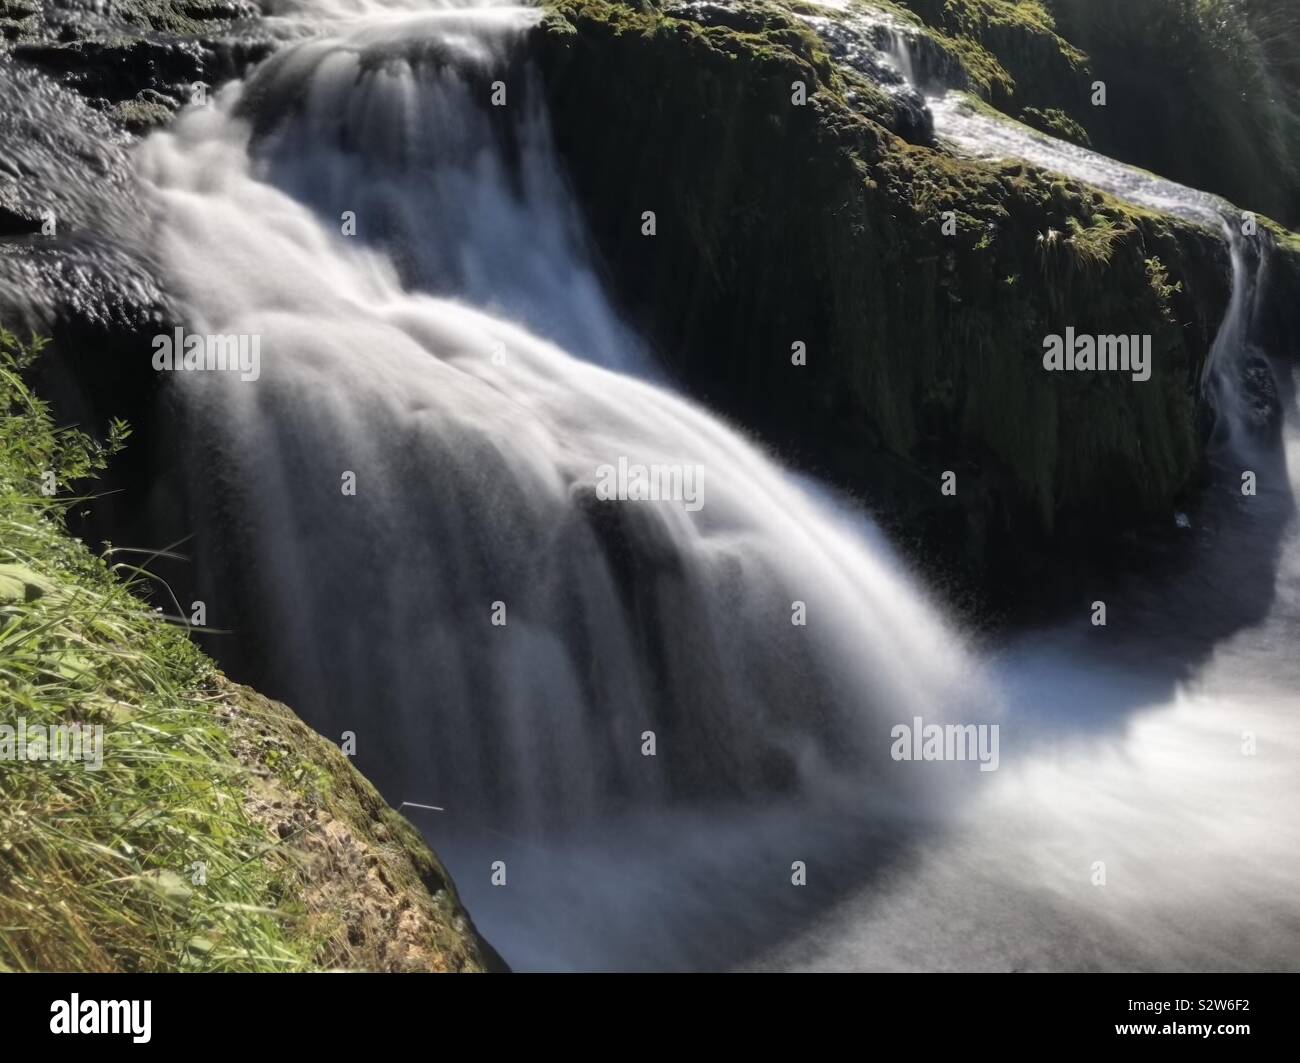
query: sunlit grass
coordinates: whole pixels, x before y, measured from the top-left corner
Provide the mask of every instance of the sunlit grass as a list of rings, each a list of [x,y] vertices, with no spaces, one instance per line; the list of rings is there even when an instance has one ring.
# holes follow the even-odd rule
[[[114,425],[102,446],[75,429],[57,429],[46,406],[32,396],[19,375],[36,351],[0,331],[0,386],[4,415],[0,436],[0,724],[36,726],[77,723],[104,727],[103,767],[96,771],[79,761],[0,761],[0,967],[12,970],[286,970],[305,966],[280,908],[289,889],[269,851],[268,834],[244,814],[245,779],[205,689],[213,668],[179,628],[174,628],[130,592],[130,582],[66,534],[62,522],[76,486],[98,471],[126,438],[125,426]]]

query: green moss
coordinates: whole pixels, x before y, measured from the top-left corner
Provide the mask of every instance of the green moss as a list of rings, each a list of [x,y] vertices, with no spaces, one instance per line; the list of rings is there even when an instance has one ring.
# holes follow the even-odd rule
[[[137,98],[114,106],[111,112],[114,118],[127,130],[134,133],[142,133],[166,125],[172,118],[174,113],[173,108],[159,102]]]
[[[1057,32],[1053,17],[1039,0],[898,0],[950,43],[969,75],[972,87],[1003,109],[1017,110],[1030,105],[1038,108],[1070,110],[1078,106],[1083,85],[1080,78],[1085,66],[1085,56]]]
[[[1023,123],[1049,135],[1086,147],[1090,146],[1090,137],[1085,128],[1063,111],[1052,107],[1045,110],[1033,107],[1024,107],[1019,117]]]
[[[386,803],[376,789],[353,768],[337,747],[307,727],[290,709],[218,677],[212,685],[237,758],[258,778],[245,797],[250,813],[282,840],[283,856],[293,870],[299,903],[290,915],[294,939],[315,968],[396,971],[479,971],[505,968],[501,959],[477,935],[447,872],[412,825]]]

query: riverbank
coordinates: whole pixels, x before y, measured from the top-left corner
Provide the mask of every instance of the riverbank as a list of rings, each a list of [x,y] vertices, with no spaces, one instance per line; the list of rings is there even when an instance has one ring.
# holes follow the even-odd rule
[[[140,601],[150,554],[110,547],[98,558],[63,529],[64,513],[92,502],[93,475],[128,442],[125,426],[114,430],[106,447],[54,422],[20,379],[31,353],[6,332],[0,342],[0,677],[0,725],[29,732],[78,726],[103,737],[92,758],[28,741],[20,763],[15,742],[0,746],[0,945],[0,971],[293,971],[316,970],[475,971],[503,966],[476,931],[444,869],[409,823],[393,811],[336,747],[306,727],[289,709],[226,679],[188,638],[186,617],[166,620]]]

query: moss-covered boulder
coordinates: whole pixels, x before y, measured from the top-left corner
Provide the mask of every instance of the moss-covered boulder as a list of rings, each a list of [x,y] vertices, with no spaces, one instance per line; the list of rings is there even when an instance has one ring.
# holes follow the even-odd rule
[[[1181,221],[1129,208],[1098,192],[1020,164],[980,165],[902,139],[888,128],[888,112],[865,107],[805,23],[782,4],[746,3],[750,21],[712,19],[707,5],[559,0],[537,40],[557,138],[623,303],[695,395],[758,431],[772,447],[874,501],[919,548],[980,571],[1036,577],[1033,555],[1087,547],[1147,519],[1170,521],[1175,500],[1194,479],[1200,456],[1196,383],[1228,296],[1229,269],[1219,235]],[[1153,378],[1140,384],[1120,374],[1048,374],[1042,367],[1043,339],[1070,326],[1092,333],[1151,335],[1155,354]],[[957,496],[940,493],[944,471],[957,473]],[[656,214],[656,236],[642,235],[645,211]],[[792,365],[795,343],[806,345],[807,365]],[[792,102],[795,82],[806,85],[807,105]]]
[[[284,874],[293,885],[297,903],[291,922],[311,965],[320,969],[404,972],[461,972],[504,971],[507,965],[477,931],[444,867],[409,821],[393,810],[334,744],[321,737],[287,707],[215,674],[211,680],[214,711],[230,735],[232,752],[245,771],[245,814],[265,831]]]
[[[1074,109],[1087,98],[1085,55],[1057,32],[1054,20],[1038,0],[898,0],[896,5],[884,0],[884,6],[897,6],[917,15],[959,59],[974,89],[1000,109],[1015,115],[1024,107]]]

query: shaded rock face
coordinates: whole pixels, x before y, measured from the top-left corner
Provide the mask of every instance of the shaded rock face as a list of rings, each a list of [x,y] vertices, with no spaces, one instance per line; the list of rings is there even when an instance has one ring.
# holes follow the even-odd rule
[[[258,27],[255,5],[234,0],[129,0],[40,3],[29,0],[0,0],[0,289],[0,320],[13,330],[37,332],[53,339],[37,384],[63,417],[98,431],[112,415],[130,419],[139,438],[150,439],[159,416],[156,375],[149,368],[150,338],[179,320],[140,236],[145,223],[127,153],[135,136],[165,122],[198,93],[236,76],[275,47],[273,38]],[[112,472],[117,484],[145,484],[154,472],[148,446],[132,447]],[[131,528],[134,505],[110,493],[96,519],[96,532]]]
[[[1259,318],[1253,323],[1259,344],[1281,356],[1300,362],[1300,300],[1295,297],[1300,288],[1300,239],[1292,238],[1289,253],[1275,254],[1270,258],[1260,279],[1261,293],[1257,309]]]
[[[671,6],[680,18],[665,18],[657,8],[575,1],[561,3],[537,41],[558,140],[623,304],[693,394],[750,427],[791,460],[870,500],[909,547],[941,573],[978,573],[981,583],[1011,591],[1060,569],[1052,559],[1094,550],[1144,521],[1169,522],[1176,500],[1195,483],[1202,451],[1196,384],[1229,295],[1229,262],[1217,233],[1124,207],[1097,192],[1018,164],[974,164],[896,138],[889,109],[864,107],[834,63],[771,4],[743,5],[766,13],[763,32],[733,29],[704,5]],[[1140,385],[1118,374],[1049,374],[1042,371],[1043,338],[1069,323],[1086,332],[1152,335],[1156,374]],[[792,106],[790,86],[797,79],[808,84],[808,105]],[[1100,261],[1083,253],[1091,232],[1105,243]],[[957,496],[940,494],[943,472],[957,473]],[[656,211],[657,235],[642,236],[643,212]],[[791,365],[794,344],[805,344],[807,365]],[[958,222],[955,235],[943,233],[944,211]]]

